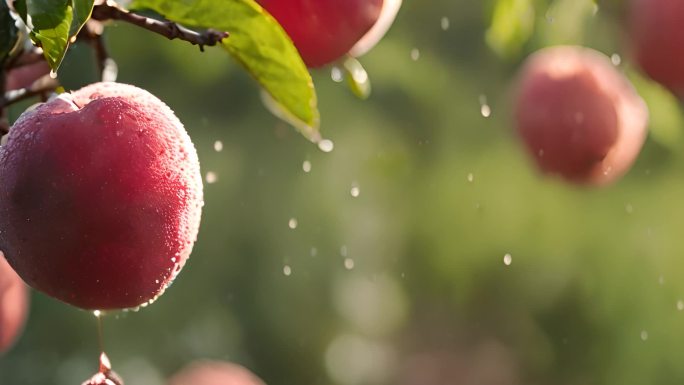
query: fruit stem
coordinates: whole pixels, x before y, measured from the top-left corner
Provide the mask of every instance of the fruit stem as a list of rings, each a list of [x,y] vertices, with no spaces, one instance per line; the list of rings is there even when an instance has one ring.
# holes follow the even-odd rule
[[[180,39],[199,46],[201,51],[203,51],[204,46],[214,46],[222,41],[223,39],[228,37],[228,32],[223,32],[210,29],[203,32],[198,32],[191,30],[171,21],[162,21],[146,17],[119,7],[115,2],[109,0],[94,6],[91,18],[98,21],[117,20],[123,21],[151,31],[166,37],[170,40],[175,39]]]

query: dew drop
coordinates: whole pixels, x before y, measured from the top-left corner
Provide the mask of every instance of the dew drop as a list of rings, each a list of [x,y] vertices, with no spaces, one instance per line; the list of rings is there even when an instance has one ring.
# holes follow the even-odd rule
[[[288,227],[291,229],[296,229],[298,225],[298,222],[296,218],[290,218],[288,222]]]
[[[289,265],[285,265],[283,268],[283,274],[286,276],[290,276],[292,274],[292,270],[290,266]]]
[[[480,112],[483,117],[486,118],[490,117],[491,113],[491,108],[488,104],[487,101],[487,97],[484,95],[480,95],[479,99],[480,103]]]
[[[344,265],[345,269],[350,270],[351,270],[354,268],[355,264],[354,260],[350,258],[345,258],[344,261]]]
[[[102,352],[99,358],[100,366],[99,371],[104,372],[110,370],[111,370],[112,367],[111,362],[108,357],[104,352]]]
[[[508,253],[504,255],[503,260],[503,261],[506,266],[510,266],[512,262],[512,255]]]
[[[223,145],[222,141],[218,140],[216,141],[215,141],[213,146],[215,151],[217,152],[221,152],[223,149]]]
[[[93,310],[93,315],[97,318],[99,318],[101,316],[102,312],[99,310],[95,310],[94,312]]]
[[[621,63],[621,57],[619,54],[615,53],[611,55],[611,61],[614,66],[619,66]]]
[[[57,74],[54,70],[50,70],[49,76],[51,77],[49,78],[55,79],[57,78]]]
[[[206,173],[205,179],[208,184],[212,184],[217,182],[218,178],[217,174],[214,172],[210,171]]]
[[[413,48],[410,53],[410,56],[413,61],[415,61],[419,60],[420,56],[420,52],[417,48]]]
[[[356,182],[352,183],[352,184],[350,192],[351,196],[355,198],[359,196],[360,194],[360,188]]]
[[[442,17],[441,20],[440,25],[441,23],[441,29],[444,31],[448,30],[450,26],[450,22],[449,18],[445,17]]]
[[[334,148],[334,144],[331,140],[327,139],[323,139],[318,142],[318,146],[320,150],[326,153],[332,152]]]
[[[310,161],[307,160],[302,163],[302,169],[305,173],[309,173],[311,171],[312,165]]]
[[[331,79],[335,82],[339,83],[343,81],[344,79],[344,72],[341,68],[337,66],[333,66],[331,70]]]
[[[352,78],[356,84],[363,84],[368,82],[368,75],[364,68],[360,66],[356,66],[351,73]]]

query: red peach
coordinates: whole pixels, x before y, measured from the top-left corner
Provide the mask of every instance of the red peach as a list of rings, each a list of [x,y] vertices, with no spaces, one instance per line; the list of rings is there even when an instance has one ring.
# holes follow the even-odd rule
[[[21,332],[27,315],[29,298],[27,287],[6,261],[2,253],[0,253],[0,354],[8,350]]]
[[[644,72],[652,78],[670,90],[680,98],[684,98],[684,1],[678,0],[632,0],[629,4],[629,42],[634,58]]]
[[[541,170],[546,173],[559,175],[567,180],[579,183],[601,185],[615,181],[631,168],[645,140],[648,117],[647,107],[626,78],[618,72],[606,56],[592,49],[570,46],[560,46],[541,50],[528,58],[521,72],[515,96],[514,110],[517,130],[531,155]]]
[[[354,57],[359,57],[365,54],[373,48],[385,35],[393,23],[402,4],[402,0],[383,0],[382,9],[376,22],[370,30],[350,49],[349,54]]]
[[[349,52],[352,48],[373,26],[379,18],[384,0],[293,0],[289,1],[275,0],[256,0],[259,4],[275,17],[291,38],[307,66],[312,67],[321,67],[336,60]]]
[[[0,247],[15,270],[29,285],[64,302],[86,309],[104,310],[136,307],[150,302],[161,294],[184,265],[192,249],[198,231],[202,202],[202,183],[196,151],[183,126],[165,104],[148,92],[133,86],[116,83],[97,83],[71,93],[66,93],[23,114],[12,127],[6,144],[0,150]]]
[[[242,366],[233,363],[214,361],[199,361],[189,365],[176,374],[168,381],[168,385],[265,385],[263,381],[250,371]]]
[[[41,59],[41,61],[34,63],[11,69],[7,74],[5,88],[7,90],[12,90],[30,87],[34,82],[43,76],[50,74],[50,68],[47,62]]]

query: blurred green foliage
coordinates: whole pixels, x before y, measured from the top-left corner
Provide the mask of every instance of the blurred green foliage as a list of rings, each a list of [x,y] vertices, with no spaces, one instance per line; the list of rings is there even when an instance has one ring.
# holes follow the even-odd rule
[[[684,244],[684,206],[677,203],[684,194],[684,164],[680,106],[643,79],[635,82],[652,107],[653,132],[632,171],[617,184],[601,189],[579,188],[537,174],[510,127],[509,88],[524,55],[549,43],[581,43],[620,58],[620,69],[630,64],[620,28],[620,13],[572,11],[567,0],[554,1],[535,12],[535,30],[516,57],[503,60],[487,44],[495,1],[436,0],[406,2],[388,36],[362,60],[373,83],[373,96],[361,102],[323,70],[313,73],[321,108],[322,132],[336,143],[332,153],[323,153],[263,108],[253,81],[215,49],[200,55],[195,47],[163,39],[124,25],[110,28],[107,41],[120,69],[120,81],[144,87],[168,103],[185,124],[198,149],[204,173],[214,172],[215,182],[206,184],[206,205],[198,243],[192,257],[172,287],[155,304],[136,313],[111,314],[104,319],[105,346],[115,368],[130,385],[161,385],[167,376],[196,358],[217,358],[243,363],[271,384],[397,385],[488,384],[678,384],[684,377],[678,354],[684,354]],[[0,359],[0,385],[78,385],[95,370],[98,351],[94,316],[35,293],[26,333],[11,352]],[[76,46],[63,63],[65,86],[73,89],[95,79],[89,48]],[[581,29],[562,32],[555,29],[580,25]]]

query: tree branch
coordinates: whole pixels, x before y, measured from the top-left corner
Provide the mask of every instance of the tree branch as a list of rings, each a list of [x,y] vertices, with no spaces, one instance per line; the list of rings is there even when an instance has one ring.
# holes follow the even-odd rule
[[[29,87],[15,90],[6,91],[0,99],[0,109],[4,109],[11,105],[32,97],[41,95],[55,91],[59,86],[59,82],[48,75],[46,75],[39,79]],[[0,127],[0,132],[2,132],[2,127]]]
[[[78,39],[86,41],[94,50],[99,77],[101,81],[116,81],[118,72],[118,68],[115,61],[110,57],[106,48],[102,34],[103,32],[102,22],[90,19],[78,35]]]
[[[5,69],[12,69],[36,63],[45,60],[45,59],[41,51],[35,48],[30,50],[22,52],[10,58],[5,65]]]
[[[118,7],[115,3],[107,1],[101,4],[94,5],[92,15],[92,19],[100,21],[113,20],[117,20],[129,23],[164,36],[169,39],[178,39],[186,41],[194,45],[198,45],[203,52],[204,46],[215,46],[228,36],[228,32],[222,32],[210,29],[203,32],[197,32],[186,28],[176,23],[169,21],[162,21],[140,15]]]

